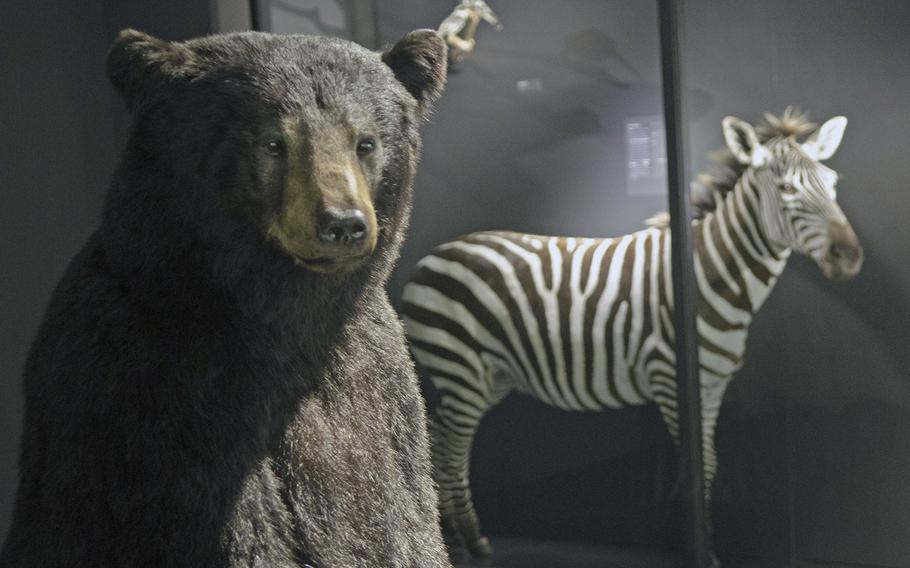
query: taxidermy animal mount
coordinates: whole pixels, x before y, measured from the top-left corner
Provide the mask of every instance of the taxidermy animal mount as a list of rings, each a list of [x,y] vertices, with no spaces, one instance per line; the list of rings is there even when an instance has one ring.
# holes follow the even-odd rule
[[[484,0],[462,0],[448,17],[443,20],[438,29],[438,33],[443,37],[450,47],[449,53],[451,62],[457,62],[462,60],[466,54],[471,52],[475,45],[475,36],[477,28],[481,20],[488,22],[499,30],[503,29],[498,17]]]

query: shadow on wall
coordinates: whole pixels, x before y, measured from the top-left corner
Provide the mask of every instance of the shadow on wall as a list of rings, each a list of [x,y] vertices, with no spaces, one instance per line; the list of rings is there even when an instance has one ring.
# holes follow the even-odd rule
[[[877,253],[874,242],[865,245],[864,267],[856,278],[855,289],[862,290],[862,294],[844,294],[837,291],[814,266],[806,270],[806,277],[829,302],[838,304],[848,309],[854,321],[861,323],[857,327],[862,333],[870,336],[868,341],[857,341],[857,348],[860,344],[868,345],[868,349],[862,349],[862,355],[882,357],[890,364],[896,376],[904,375],[907,381],[894,386],[901,399],[910,402],[910,351],[907,347],[910,343],[910,291],[902,283],[903,279],[900,273],[890,267],[885,259]],[[857,226],[857,231],[862,234],[862,228]]]

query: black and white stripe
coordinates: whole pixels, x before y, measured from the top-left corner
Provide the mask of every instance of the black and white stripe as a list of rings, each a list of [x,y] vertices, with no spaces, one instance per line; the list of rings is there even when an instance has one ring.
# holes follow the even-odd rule
[[[507,232],[476,232],[440,246],[419,262],[417,271],[404,289],[403,311],[413,355],[441,394],[431,421],[434,465],[444,529],[451,543],[464,544],[476,555],[489,554],[489,545],[480,532],[467,478],[472,437],[484,413],[513,389],[565,410],[592,411],[656,402],[674,440],[678,434],[674,362],[673,303],[670,270],[670,231],[665,227],[654,227],[613,239],[538,236]],[[766,146],[768,167],[746,169],[733,190],[716,196],[714,210],[693,224],[696,278],[699,291],[697,321],[700,354],[706,486],[708,492],[718,464],[712,439],[725,387],[743,360],[748,326],[784,268],[792,246],[810,253],[814,218],[843,216],[836,204],[813,208],[803,205],[791,221],[789,193],[782,198],[776,184],[781,171],[806,186],[804,193],[823,191],[826,181],[809,160],[784,138]],[[768,230],[771,226],[787,227],[789,238]],[[774,177],[772,197],[761,180]]]

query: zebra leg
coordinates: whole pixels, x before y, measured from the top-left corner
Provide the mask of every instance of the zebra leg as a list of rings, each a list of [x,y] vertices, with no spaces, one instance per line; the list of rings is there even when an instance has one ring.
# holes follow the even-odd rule
[[[705,512],[708,535],[709,561],[708,568],[720,568],[720,563],[714,551],[713,542],[713,524],[711,518],[711,495],[712,487],[717,468],[717,458],[714,443],[714,435],[718,411],[723,394],[722,388],[719,397],[707,393],[702,388],[702,438]],[[676,447],[679,448],[679,432],[676,402],[668,400],[664,401],[659,399],[658,404],[661,414]],[[677,476],[677,486],[681,478]],[[675,489],[673,494],[680,494]]]
[[[727,385],[732,377],[725,377],[710,379],[702,375],[701,382],[702,432],[705,508],[706,522],[711,544],[712,568],[721,566],[713,551],[713,525],[711,509],[713,485],[718,467],[718,459],[715,446],[715,432],[720,410]]]
[[[720,563],[714,551],[713,540],[713,525],[711,508],[713,483],[717,468],[717,457],[714,442],[714,437],[717,415],[716,408],[709,404],[705,404],[703,399],[702,414],[702,440],[704,484],[704,505],[705,522],[708,535],[710,568],[720,568]]]
[[[429,430],[431,439],[434,476],[437,486],[443,535],[451,553],[463,547],[475,558],[488,558],[492,553],[492,548],[487,538],[481,533],[479,520],[473,505],[469,480],[470,452],[476,430],[483,415],[509,392],[511,386],[500,385],[499,389],[483,389],[488,395],[482,396],[472,389],[470,397],[459,396],[442,388],[439,404],[430,418]]]
[[[482,535],[477,515],[473,505],[468,473],[469,467],[470,448],[473,440],[473,433],[464,431],[471,426],[460,425],[455,427],[437,413],[430,419],[430,430],[434,475],[439,496],[440,517],[444,539],[451,555],[460,549],[466,549],[472,557],[489,557],[492,551],[489,541]]]

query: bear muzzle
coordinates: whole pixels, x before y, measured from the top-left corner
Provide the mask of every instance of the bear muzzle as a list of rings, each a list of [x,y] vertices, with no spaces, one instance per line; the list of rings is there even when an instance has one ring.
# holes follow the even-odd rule
[[[268,236],[301,267],[320,273],[340,273],[354,269],[373,253],[377,243],[378,229],[373,203],[374,193],[348,131],[331,125],[308,125],[305,129],[293,120],[286,127],[288,156],[282,203],[268,227]]]
[[[299,266],[322,273],[339,273],[354,269],[373,252],[375,245],[375,228],[364,213],[358,209],[336,210],[324,212],[317,221],[316,236],[320,244],[319,251],[324,255],[306,258],[294,257]]]
[[[354,269],[372,254],[376,246],[378,233],[375,214],[371,205],[367,203],[359,207],[341,207],[329,206],[312,209],[308,207],[294,214],[278,216],[269,228],[268,233],[271,240],[300,267],[324,274],[343,273]]]

